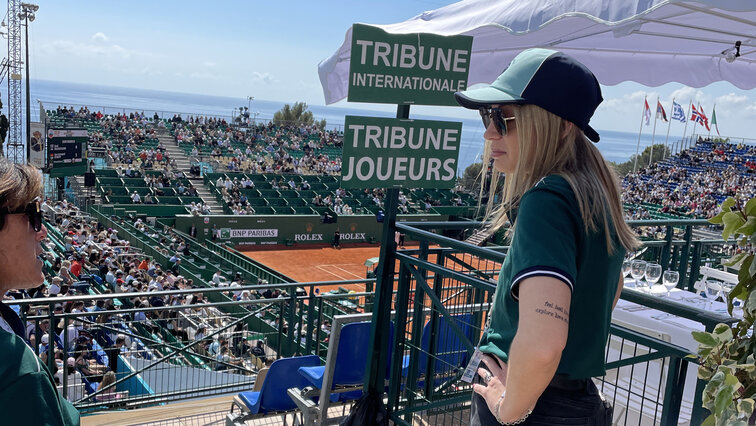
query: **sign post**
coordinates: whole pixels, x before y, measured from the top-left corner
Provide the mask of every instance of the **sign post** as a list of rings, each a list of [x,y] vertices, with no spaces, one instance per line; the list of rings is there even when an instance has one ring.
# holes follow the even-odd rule
[[[344,148],[342,158],[342,187],[355,189],[386,188],[380,260],[378,268],[365,385],[369,392],[379,395],[383,394],[385,375],[388,360],[384,348],[394,343],[388,341],[395,270],[395,238],[399,188],[450,188],[455,185],[461,134],[461,123],[419,120],[409,120],[410,104],[456,106],[453,93],[467,88],[472,36],[442,36],[424,33],[402,34],[390,34],[378,28],[355,23],[352,32],[348,102],[398,103],[396,119],[349,116],[345,118]],[[404,330],[397,328],[395,336]]]

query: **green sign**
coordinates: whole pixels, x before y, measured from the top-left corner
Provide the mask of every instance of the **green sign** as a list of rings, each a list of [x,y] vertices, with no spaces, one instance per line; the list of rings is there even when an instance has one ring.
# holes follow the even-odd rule
[[[472,42],[473,38],[469,36],[442,36],[424,33],[398,34],[390,34],[378,28],[362,24],[354,24],[352,28],[352,40],[349,79],[348,102],[357,102],[457,106],[452,93],[467,89]]]
[[[462,123],[424,120],[409,120],[371,117],[346,116],[342,162],[342,187],[355,189],[396,187],[413,188],[451,188],[455,185]]]
[[[49,129],[47,137],[47,153],[48,159],[47,164],[51,178],[52,177],[83,175],[87,170],[86,148],[88,141],[88,133],[86,129]]]

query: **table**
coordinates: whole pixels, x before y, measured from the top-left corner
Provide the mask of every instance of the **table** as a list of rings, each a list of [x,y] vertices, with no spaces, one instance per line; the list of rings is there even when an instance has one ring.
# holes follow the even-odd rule
[[[613,312],[612,321],[614,323],[671,343],[689,350],[693,354],[697,352],[698,344],[691,335],[692,331],[704,331],[704,325],[695,321],[675,316],[631,302],[620,299]],[[660,376],[664,377],[660,361],[656,361],[656,365],[649,364],[647,368],[637,367],[631,372],[618,372],[616,381],[620,382],[624,381],[629,385],[639,380],[646,381],[646,386],[655,392],[661,382]],[[697,365],[689,363],[687,372],[679,423],[689,425],[697,378]],[[681,289],[673,289],[669,297],[673,300],[695,305],[708,310],[719,312],[726,312],[726,303],[711,300]],[[626,410],[624,415],[635,417],[633,421],[628,420],[628,424],[647,424],[653,424],[653,417],[640,419],[640,402],[628,403],[619,400],[620,389],[615,405],[615,421],[622,410]],[[651,290],[651,294],[667,297],[665,287],[656,284]],[[621,355],[615,344],[615,348],[610,344],[609,361],[615,361]],[[635,281],[631,279],[625,281],[625,287],[634,289]],[[630,405],[629,411],[625,405]],[[649,404],[643,410],[648,410]],[[640,392],[644,392],[639,386]]]

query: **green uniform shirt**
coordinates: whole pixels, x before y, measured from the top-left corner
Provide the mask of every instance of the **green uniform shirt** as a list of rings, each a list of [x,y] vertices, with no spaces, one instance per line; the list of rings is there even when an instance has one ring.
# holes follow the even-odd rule
[[[516,226],[513,241],[500,271],[497,294],[491,311],[491,324],[480,345],[481,351],[493,354],[507,362],[509,349],[518,327],[519,307],[517,296],[518,285],[525,279],[536,276],[549,276],[560,280],[570,287],[572,294],[569,315],[568,337],[557,372],[573,379],[604,376],[604,354],[610,326],[612,305],[616,292],[625,251],[615,239],[615,251],[612,257],[608,254],[603,226],[590,235],[586,233],[575,196],[568,182],[562,176],[550,175],[541,180],[538,184],[523,195],[516,216]]]
[[[54,425],[67,426],[80,424],[80,416],[78,411],[58,393],[52,374],[20,336],[0,329],[0,348],[3,354],[0,364],[0,412],[2,416],[0,423],[10,425]],[[7,322],[17,331],[23,330],[19,321],[8,307],[0,303],[0,308]]]

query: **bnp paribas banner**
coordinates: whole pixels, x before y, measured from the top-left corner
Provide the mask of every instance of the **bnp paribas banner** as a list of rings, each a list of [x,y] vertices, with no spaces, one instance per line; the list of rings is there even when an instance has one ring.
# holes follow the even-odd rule
[[[354,189],[400,187],[407,188],[452,188],[456,182],[462,123],[426,120],[412,120],[354,116],[346,116],[342,160],[342,188]]]
[[[466,89],[470,65],[471,50],[473,37],[467,36],[442,36],[428,33],[390,34],[383,30],[372,26],[361,24],[354,24],[352,28],[352,39],[349,80],[348,102],[357,102],[457,106],[453,96],[454,92]]]

